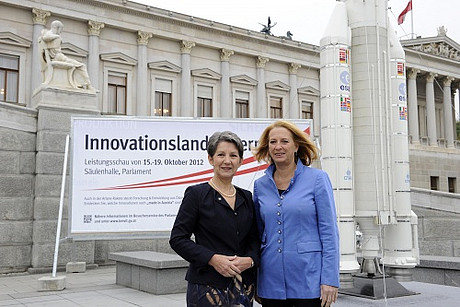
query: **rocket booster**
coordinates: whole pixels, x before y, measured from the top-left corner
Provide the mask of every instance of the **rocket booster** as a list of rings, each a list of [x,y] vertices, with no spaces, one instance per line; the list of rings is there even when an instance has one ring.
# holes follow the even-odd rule
[[[391,117],[392,134],[391,137],[392,177],[393,181],[392,190],[393,194],[391,195],[396,216],[396,221],[386,226],[384,233],[384,263],[389,266],[398,268],[413,267],[419,262],[419,253],[417,241],[417,216],[411,211],[410,192],[410,178],[408,142],[407,109],[405,57],[404,51],[390,24],[388,27],[388,34],[390,49],[390,63],[389,67],[390,77],[389,83],[390,87]]]
[[[322,167],[330,176],[333,188],[337,211],[338,225],[341,241],[340,249],[341,253],[340,270],[342,274],[357,272],[359,268],[356,258],[354,210],[353,197],[352,132],[352,104],[350,70],[351,53],[350,48],[350,33],[347,20],[347,14],[345,3],[338,2],[334,10],[323,37],[320,42],[320,66],[321,118],[321,138],[322,146],[321,161]]]

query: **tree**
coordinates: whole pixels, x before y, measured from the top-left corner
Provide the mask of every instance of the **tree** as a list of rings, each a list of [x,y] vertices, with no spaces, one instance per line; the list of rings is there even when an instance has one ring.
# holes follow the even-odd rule
[[[457,121],[456,123],[457,139],[458,140],[460,141],[460,121]]]

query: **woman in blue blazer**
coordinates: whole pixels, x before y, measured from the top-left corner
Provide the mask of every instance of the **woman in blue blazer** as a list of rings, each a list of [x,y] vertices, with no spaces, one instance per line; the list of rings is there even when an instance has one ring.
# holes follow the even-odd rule
[[[329,306],[337,300],[339,283],[339,237],[332,188],[328,175],[324,171],[309,167],[312,161],[317,158],[317,150],[306,134],[295,125],[286,121],[277,121],[266,128],[262,134],[257,147],[254,151],[255,158],[259,161],[267,161],[270,165],[263,176],[255,181],[253,195],[259,231],[261,235],[261,256],[258,277],[257,291],[264,307],[281,306]]]

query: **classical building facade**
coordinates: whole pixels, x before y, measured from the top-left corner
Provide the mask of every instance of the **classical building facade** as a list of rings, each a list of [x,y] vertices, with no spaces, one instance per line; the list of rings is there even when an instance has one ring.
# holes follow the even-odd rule
[[[455,155],[460,147],[455,124],[458,119],[458,110],[456,110],[453,98],[459,87],[459,78],[460,45],[447,36],[444,27],[439,27],[437,37],[420,38],[402,41],[406,53],[407,71],[407,94],[409,139],[412,156],[417,159],[424,155],[429,155],[436,161],[447,159]],[[458,167],[443,166],[447,172],[443,172],[443,176],[439,176],[439,164],[426,159],[423,166],[417,166],[416,160],[412,163],[411,183],[415,187],[458,193]],[[424,173],[420,168],[426,169]],[[449,167],[452,172],[448,171]]]
[[[128,1],[104,0],[100,1],[86,0],[0,0],[0,260],[0,272],[31,270],[51,266],[59,195],[64,140],[70,129],[70,116],[74,114],[194,117],[313,119],[314,136],[320,143],[320,63],[318,46],[156,8]],[[460,82],[460,45],[447,36],[444,28],[439,28],[439,36],[402,41],[406,53],[409,138],[413,204],[427,210],[443,210],[454,225],[459,222],[455,214],[460,212],[460,147],[455,128],[457,110],[454,105]],[[41,107],[34,104],[34,98],[43,81],[38,50],[38,39],[42,30],[50,28],[50,23],[56,19],[64,24],[61,49],[66,56],[85,64],[93,86],[97,88],[95,108],[58,106]],[[151,240],[62,242],[59,264],[77,260],[93,263],[106,263],[108,252],[133,249],[170,251],[166,239],[158,239],[152,244]],[[460,243],[451,231],[452,237],[441,241],[423,231],[421,253],[432,254],[436,252],[444,256],[460,256]]]

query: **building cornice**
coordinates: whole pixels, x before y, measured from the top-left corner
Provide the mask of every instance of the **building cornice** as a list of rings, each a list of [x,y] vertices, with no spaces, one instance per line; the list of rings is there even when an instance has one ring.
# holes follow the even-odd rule
[[[121,52],[115,52],[111,53],[108,53],[100,54],[101,61],[105,61],[117,63],[129,65],[133,66],[137,65],[137,60]]]
[[[67,42],[63,42],[61,45],[61,50],[64,54],[82,57],[87,57],[88,53],[87,51],[71,43]]]
[[[181,68],[181,67],[172,63],[168,61],[158,61],[156,62],[152,62],[148,63],[148,67],[151,69],[165,71],[175,73],[180,73],[182,69]]]
[[[315,96],[320,96],[320,91],[318,89],[314,88],[311,86],[305,86],[307,87],[298,88],[297,90],[298,94],[310,95]]]
[[[17,35],[11,32],[0,32],[0,43],[3,44],[13,45],[18,46],[25,47],[27,48],[31,46],[32,42],[32,41]]]
[[[265,87],[268,89],[284,91],[288,92],[290,90],[290,86],[278,80],[277,81],[269,82],[265,84]]]
[[[412,50],[427,54],[441,58],[448,59],[460,63],[460,45],[453,40],[448,37],[444,35],[439,35],[441,36],[414,39],[401,41],[402,46],[406,50]]]
[[[255,79],[248,76],[249,75],[241,74],[243,75],[238,75],[230,77],[230,81],[231,83],[235,83],[242,84],[250,86],[256,86],[258,83],[259,82]]]
[[[423,52],[411,49],[405,49],[406,57],[406,64],[407,68],[411,68],[419,70],[421,72],[434,72],[440,75],[447,75],[455,77],[456,79],[460,78],[460,61],[456,61],[448,58],[444,58]],[[438,65],[435,64],[438,63]]]
[[[197,77],[205,78],[209,79],[220,80],[222,76],[218,73],[212,70],[207,68],[202,68],[204,69],[200,69],[192,70],[191,72],[192,76]]]
[[[137,33],[139,31],[151,32],[155,36],[173,38],[180,40],[194,40],[195,36],[191,34],[189,36],[185,33],[167,33],[168,29],[158,29],[158,23],[164,23],[170,25],[174,25],[190,29],[192,34],[195,30],[204,31],[211,35],[201,35],[200,41],[197,41],[197,45],[210,46],[215,46],[215,41],[208,41],[202,37],[209,37],[213,34],[233,39],[238,39],[248,43],[257,39],[257,44],[273,46],[286,50],[292,50],[298,52],[302,50],[306,55],[319,57],[319,47],[315,45],[303,42],[292,40],[286,40],[281,37],[270,35],[255,31],[183,14],[162,9],[129,1],[113,0],[72,0],[73,18],[80,20],[87,23],[89,19],[104,23],[106,27],[112,27],[119,28]],[[51,14],[56,16],[64,14],[68,11],[66,0],[56,0],[52,1],[38,0],[33,2],[24,2],[22,6],[32,9],[32,5],[51,12]],[[120,23],[114,23],[113,18],[99,14],[100,9],[114,12],[118,15],[123,14],[127,14],[132,16],[146,19],[149,22],[137,23],[129,23],[122,19],[118,20]],[[245,48],[241,48],[241,50],[234,49],[235,53],[255,54],[258,51]],[[299,60],[303,66],[319,67],[319,63],[312,63],[308,65],[308,57],[303,61]],[[12,0],[5,0],[5,2],[15,6],[19,5]]]

